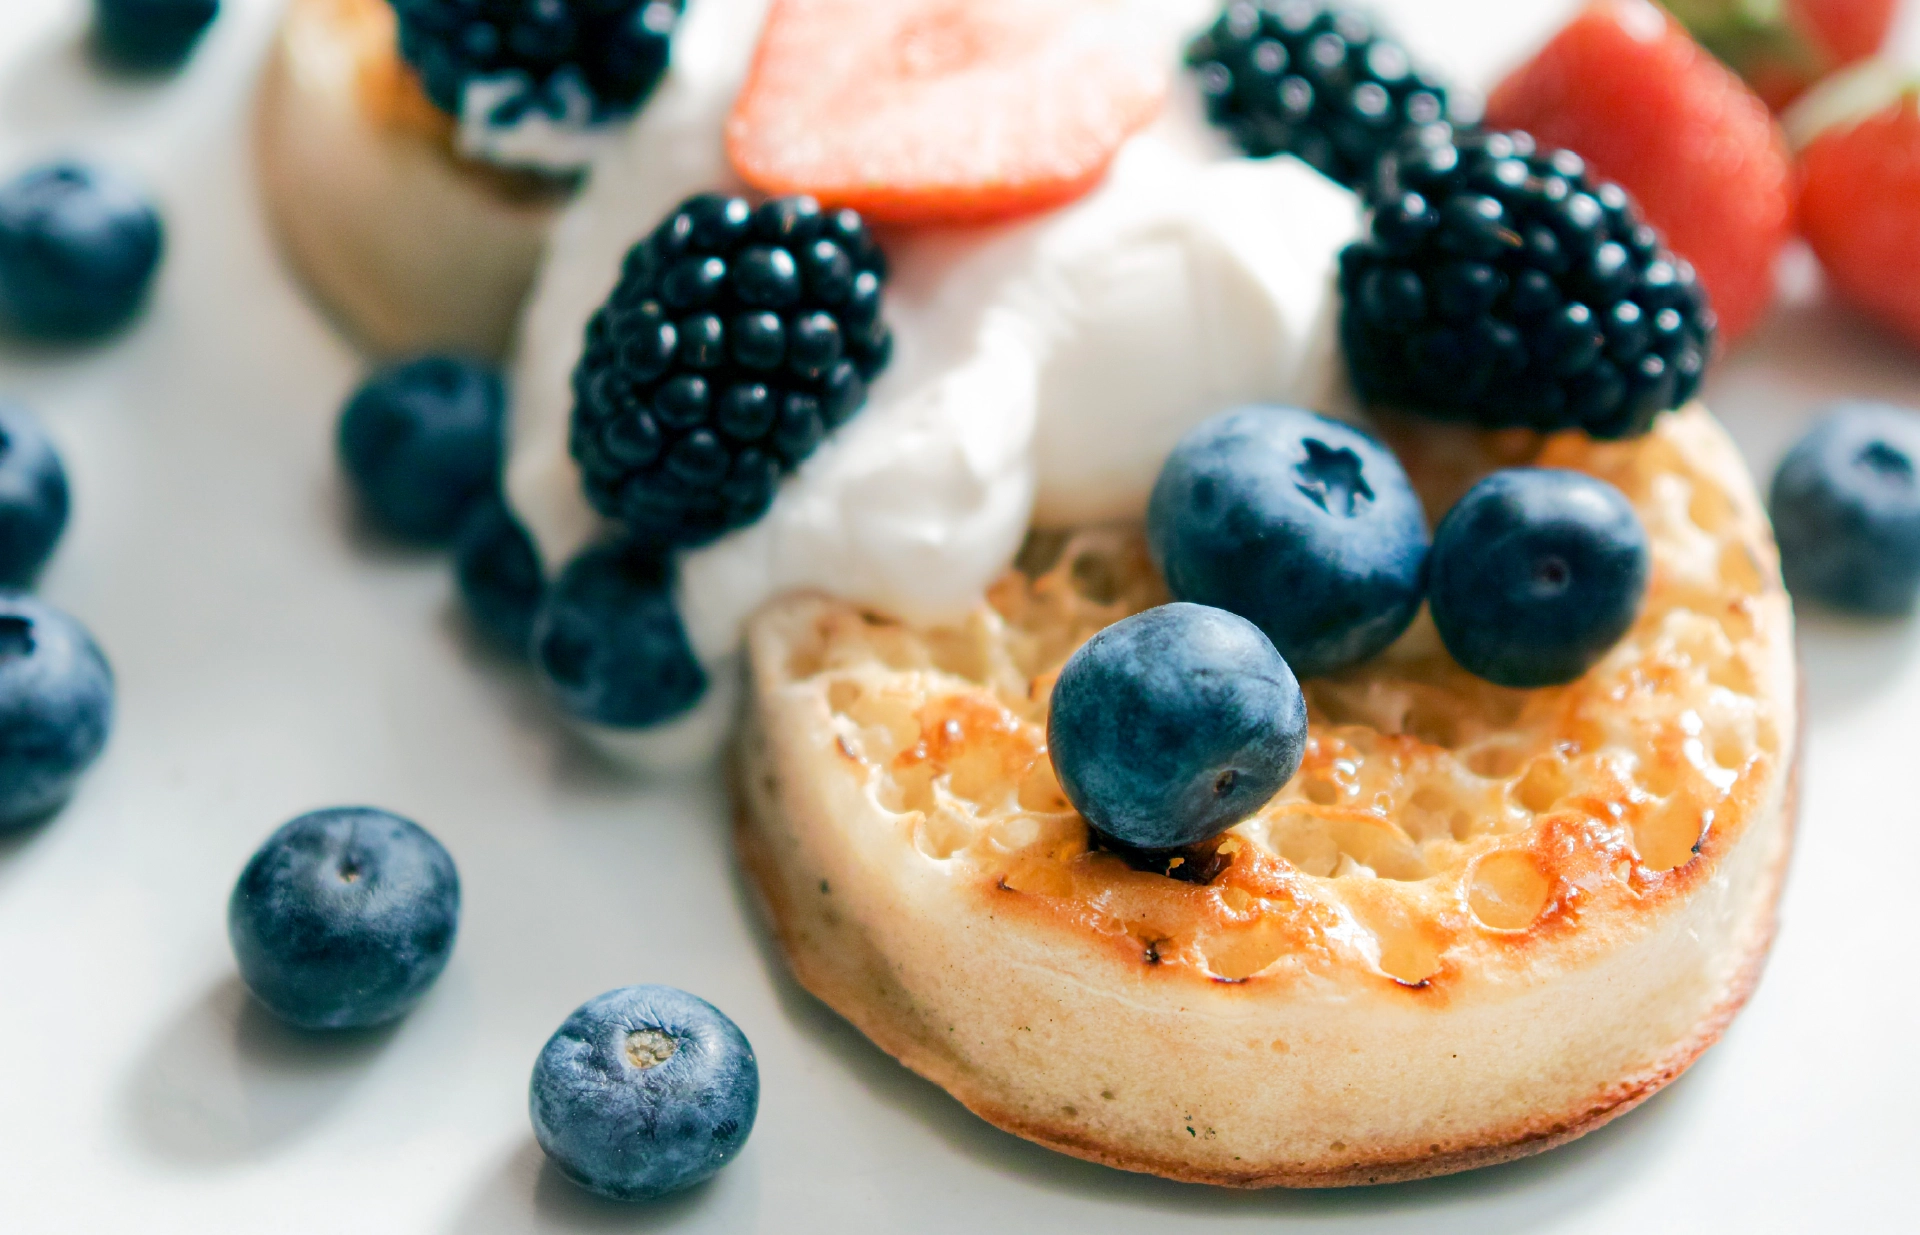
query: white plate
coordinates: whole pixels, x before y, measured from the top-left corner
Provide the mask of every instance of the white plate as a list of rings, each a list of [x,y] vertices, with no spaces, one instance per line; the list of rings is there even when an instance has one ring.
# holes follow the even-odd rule
[[[993,1130],[890,1061],[792,984],[771,952],[728,856],[726,800],[713,778],[673,787],[626,783],[561,734],[524,676],[474,648],[457,618],[443,561],[393,549],[355,529],[335,475],[330,431],[359,363],[311,311],[276,263],[249,179],[248,94],[277,4],[234,0],[183,77],[144,85],[103,80],[81,52],[82,0],[6,0],[0,7],[0,170],[57,149],[90,151],[148,175],[165,203],[171,246],[153,312],[123,340],[79,353],[0,349],[0,389],[40,409],[67,454],[77,517],[42,591],[92,625],[119,671],[122,711],[110,752],[60,818],[0,847],[0,1231],[156,1232],[983,1231],[1666,1232],[1913,1231],[1920,990],[1912,972],[1920,859],[1920,668],[1914,626],[1804,620],[1810,720],[1807,805],[1779,943],[1754,1003],[1693,1072],[1637,1112],[1574,1145],[1522,1163],[1428,1183],[1328,1194],[1237,1194],[1125,1175],[1051,1154]],[[377,802],[422,820],[459,859],[467,899],[461,940],[439,989],[397,1029],[339,1043],[296,1038],[250,1007],[235,979],[224,933],[224,902],[242,862],[269,830],[298,811],[338,802]],[[573,1006],[604,989],[640,980],[683,985],[727,1009],[757,1045],[765,1082],[760,1122],[743,1156],[707,1187],[666,1205],[635,1209],[591,1202],[542,1164],[525,1116],[526,1076],[539,1045]],[[1843,393],[1920,402],[1920,356],[1823,303],[1803,262],[1793,300],[1712,381],[1712,401],[1760,469],[1769,469],[1812,406]],[[1409,43],[1463,75],[1484,81],[1558,21],[1566,3],[1501,18],[1517,4],[1406,0],[1394,7]]]

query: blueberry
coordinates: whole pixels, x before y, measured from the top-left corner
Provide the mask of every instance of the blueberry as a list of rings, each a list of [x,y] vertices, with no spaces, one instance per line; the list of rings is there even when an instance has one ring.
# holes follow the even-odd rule
[[[1067,797],[1100,834],[1135,849],[1160,850],[1187,845],[1217,834],[1260,809],[1299,769],[1307,733],[1307,710],[1301,690],[1287,663],[1257,626],[1224,610],[1178,601],[1135,615],[1098,632],[1062,667],[1052,696],[1047,738],[1054,768]]]
[[[67,799],[81,775],[101,753],[112,725],[115,692],[112,671],[88,631],[69,615],[23,593],[0,591],[0,831],[22,826],[44,817]]]
[[[467,613],[476,627],[503,649],[523,658],[529,651],[534,620],[545,592],[545,581],[537,546],[503,501],[494,496],[481,502],[469,515],[454,542],[455,575]]]
[[[1432,617],[1444,644],[1464,669],[1501,686],[1525,688],[1562,684],[1578,678],[1624,635],[1634,621],[1649,578],[1649,538],[1632,507],[1614,486],[1575,471],[1521,468],[1496,472],[1477,483],[1448,512],[1436,530],[1430,562],[1429,595]]]
[[[668,561],[649,547],[619,540],[589,548],[570,562],[549,590],[534,623],[532,643],[536,665],[563,708],[577,718],[602,725],[638,728],[668,720],[692,708],[706,691],[707,676],[691,650],[671,593]]]
[[[98,47],[111,61],[130,68],[148,70],[171,67],[182,61],[217,15],[220,0],[95,0],[95,31]]]
[[[127,323],[143,304],[162,253],[163,229],[155,208],[139,190],[113,172],[65,160],[31,170],[0,187],[0,305],[13,329],[28,336],[72,340],[98,338]]]
[[[403,538],[441,544],[453,536],[472,507],[495,490],[502,467],[505,395],[500,376],[488,366],[462,358],[434,355],[407,361],[378,372],[357,390],[345,405],[339,422],[338,447],[347,472],[365,509],[384,530]]]
[[[1251,407],[1218,415],[1189,433],[1172,451],[1153,490],[1148,513],[1149,544],[1175,598],[1225,609],[1255,622],[1302,678],[1325,674],[1366,659],[1392,642],[1411,623],[1419,608],[1428,538],[1421,504],[1394,455],[1375,439],[1348,425],[1293,408]]]
[[[609,991],[575,1010],[548,1041],[535,1063],[530,1088],[530,1111],[535,1134],[544,1151],[567,1176],[594,1193],[622,1200],[648,1199],[687,1188],[711,1176],[739,1154],[754,1124],[759,1100],[759,1069],[751,1046],[734,1022],[704,1000],[668,986],[640,985]]]
[[[1920,412],[1881,404],[1849,403],[1832,408],[1788,453],[1772,481],[1770,505],[1787,584],[1796,595],[1816,597],[1836,607],[1868,614],[1895,615],[1913,610],[1920,587],[1920,444]]]
[[[315,811],[292,820],[274,833],[246,864],[227,907],[229,934],[241,975],[262,1005],[300,1029],[336,1029],[375,1026],[399,1018],[414,1006],[445,968],[454,944],[460,909],[460,885],[453,861],[440,843],[414,822],[375,808],[349,807]]]
[[[52,552],[66,524],[69,511],[69,492],[65,471],[57,451],[38,420],[19,406],[0,403],[0,586],[24,586],[31,582]]]

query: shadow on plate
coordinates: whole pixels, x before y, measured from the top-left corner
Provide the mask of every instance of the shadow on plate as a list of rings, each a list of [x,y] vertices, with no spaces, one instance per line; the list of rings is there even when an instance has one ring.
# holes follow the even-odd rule
[[[0,867],[4,867],[16,856],[31,846],[39,837],[45,833],[62,808],[57,808],[45,815],[18,826],[0,830]]]
[[[1809,602],[1796,603],[1798,643],[1810,722],[1846,714],[1878,698],[1904,681],[1917,644],[1913,618],[1874,619],[1849,615]]]
[[[1101,1166],[1057,1153],[997,1129],[875,1047],[858,1030],[800,987],[788,970],[743,875],[738,879],[741,907],[755,919],[754,936],[790,1024],[837,1061],[877,1099],[925,1124],[955,1151],[1000,1174],[1019,1177],[1033,1187],[1102,1207],[1121,1206],[1176,1215],[1290,1219],[1315,1228],[1353,1224],[1373,1235],[1403,1231],[1430,1235],[1436,1213],[1472,1206],[1474,1230],[1484,1235],[1537,1230],[1594,1197],[1613,1190],[1671,1153],[1687,1108],[1707,1090],[1692,1074],[1712,1067],[1713,1052],[1690,1072],[1632,1112],[1566,1146],[1518,1161],[1431,1180],[1345,1189],[1247,1191],[1176,1182]]]
[[[737,1161],[713,1179],[683,1193],[653,1202],[625,1203],[598,1198],[569,1181],[548,1160],[530,1135],[495,1169],[488,1172],[446,1230],[446,1235],[526,1235],[569,1232],[647,1232],[684,1228],[698,1224],[710,1230],[745,1232],[753,1227],[754,1183],[749,1161]]]
[[[465,669],[487,682],[500,709],[518,729],[548,752],[546,774],[556,785],[590,797],[629,801],[639,789],[654,790],[676,786],[688,778],[670,776],[649,776],[619,762],[570,724],[527,661],[514,657],[479,632],[468,619],[456,585],[449,584],[451,593],[438,624],[442,635],[454,645]]]
[[[84,125],[111,126],[152,105],[152,91],[175,78],[172,72],[135,72],[116,65],[97,53],[89,20],[78,25],[61,23],[21,58],[18,69],[9,75],[0,91],[0,121],[11,133],[54,136]]]
[[[389,533],[378,525],[359,499],[339,459],[337,440],[338,406],[329,414],[326,447],[330,452],[330,466],[325,472],[320,501],[324,508],[322,516],[339,528],[348,548],[362,564],[382,568],[444,567],[451,575],[451,555],[446,546],[411,540]],[[351,396],[343,393],[342,402]]]
[[[343,1099],[394,1035],[394,1026],[326,1034],[304,1033],[283,1025],[259,1005],[236,976],[221,980],[167,1024],[142,1054],[124,1088],[128,1117],[140,1145],[157,1156],[185,1163],[216,1164],[263,1156],[307,1131]]]

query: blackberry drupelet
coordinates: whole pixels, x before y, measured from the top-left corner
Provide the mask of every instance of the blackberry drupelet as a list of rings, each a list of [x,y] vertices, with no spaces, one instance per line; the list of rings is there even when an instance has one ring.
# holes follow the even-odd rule
[[[1456,135],[1436,126],[1414,137],[1383,162],[1369,194],[1372,209],[1368,233],[1340,255],[1341,336],[1355,385],[1365,400],[1491,428],[1582,429],[1599,438],[1620,438],[1644,433],[1658,414],[1693,397],[1713,349],[1715,318],[1691,266],[1668,251],[1622,188],[1593,179],[1577,154],[1537,149],[1529,135],[1477,131]]]
[[[681,13],[684,0],[391,0],[399,22],[399,45],[403,57],[417,70],[428,95],[441,110],[459,117],[469,82],[520,75],[526,89],[509,93],[489,121],[508,125],[536,106],[563,118],[589,122],[629,112],[646,99],[666,70],[671,35]],[[578,101],[587,102],[589,115],[574,116]]]
[[[1401,45],[1378,32],[1368,16],[1327,0],[1235,0],[1187,49],[1187,64],[1197,72],[1210,120],[1230,133],[1243,150],[1256,158],[1291,153],[1345,186],[1356,189],[1370,179],[1377,164],[1409,130],[1445,119],[1448,108],[1447,88],[1415,69]]]
[[[588,324],[585,352],[573,375],[574,405],[570,441],[591,505],[644,540],[676,545],[696,545],[757,520],[772,502],[777,482],[863,404],[868,385],[890,358],[891,337],[880,315],[885,259],[858,215],[849,210],[825,212],[809,197],[775,198],[753,209],[743,198],[703,195],[688,200],[628,254],[618,286]]]

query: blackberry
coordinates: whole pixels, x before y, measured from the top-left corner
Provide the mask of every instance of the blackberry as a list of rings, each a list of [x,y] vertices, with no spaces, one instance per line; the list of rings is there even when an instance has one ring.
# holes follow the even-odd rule
[[[742,198],[703,194],[688,200],[627,254],[618,286],[588,324],[584,354],[573,375],[574,406],[569,443],[594,508],[626,525],[639,540],[675,545],[695,545],[757,520],[771,503],[777,482],[864,403],[867,386],[888,361],[892,339],[880,315],[886,263],[860,216],[849,210],[824,212],[811,197],[777,197],[755,208]]]
[[[1599,438],[1619,438],[1646,432],[1657,414],[1692,398],[1714,347],[1715,317],[1691,266],[1668,251],[1620,186],[1594,180],[1577,154],[1539,149],[1525,133],[1470,132],[1458,136],[1441,127],[1424,131],[1383,162],[1370,193],[1369,233],[1340,254],[1341,336],[1356,388],[1369,401],[1487,427],[1580,428]]]
[[[1229,132],[1246,153],[1257,158],[1291,153],[1348,188],[1358,188],[1370,178],[1377,163],[1409,129],[1443,120],[1449,107],[1446,87],[1416,69],[1399,43],[1379,33],[1368,16],[1328,0],[1235,0],[1187,49],[1187,64],[1197,72],[1210,121]]]
[[[536,107],[562,119],[584,124],[631,112],[647,98],[667,68],[670,36],[681,15],[684,0],[390,0],[398,17],[400,54],[415,68],[429,97],[442,111],[460,117],[467,85],[475,80],[518,81],[522,89],[510,91],[487,119],[506,126]]]

